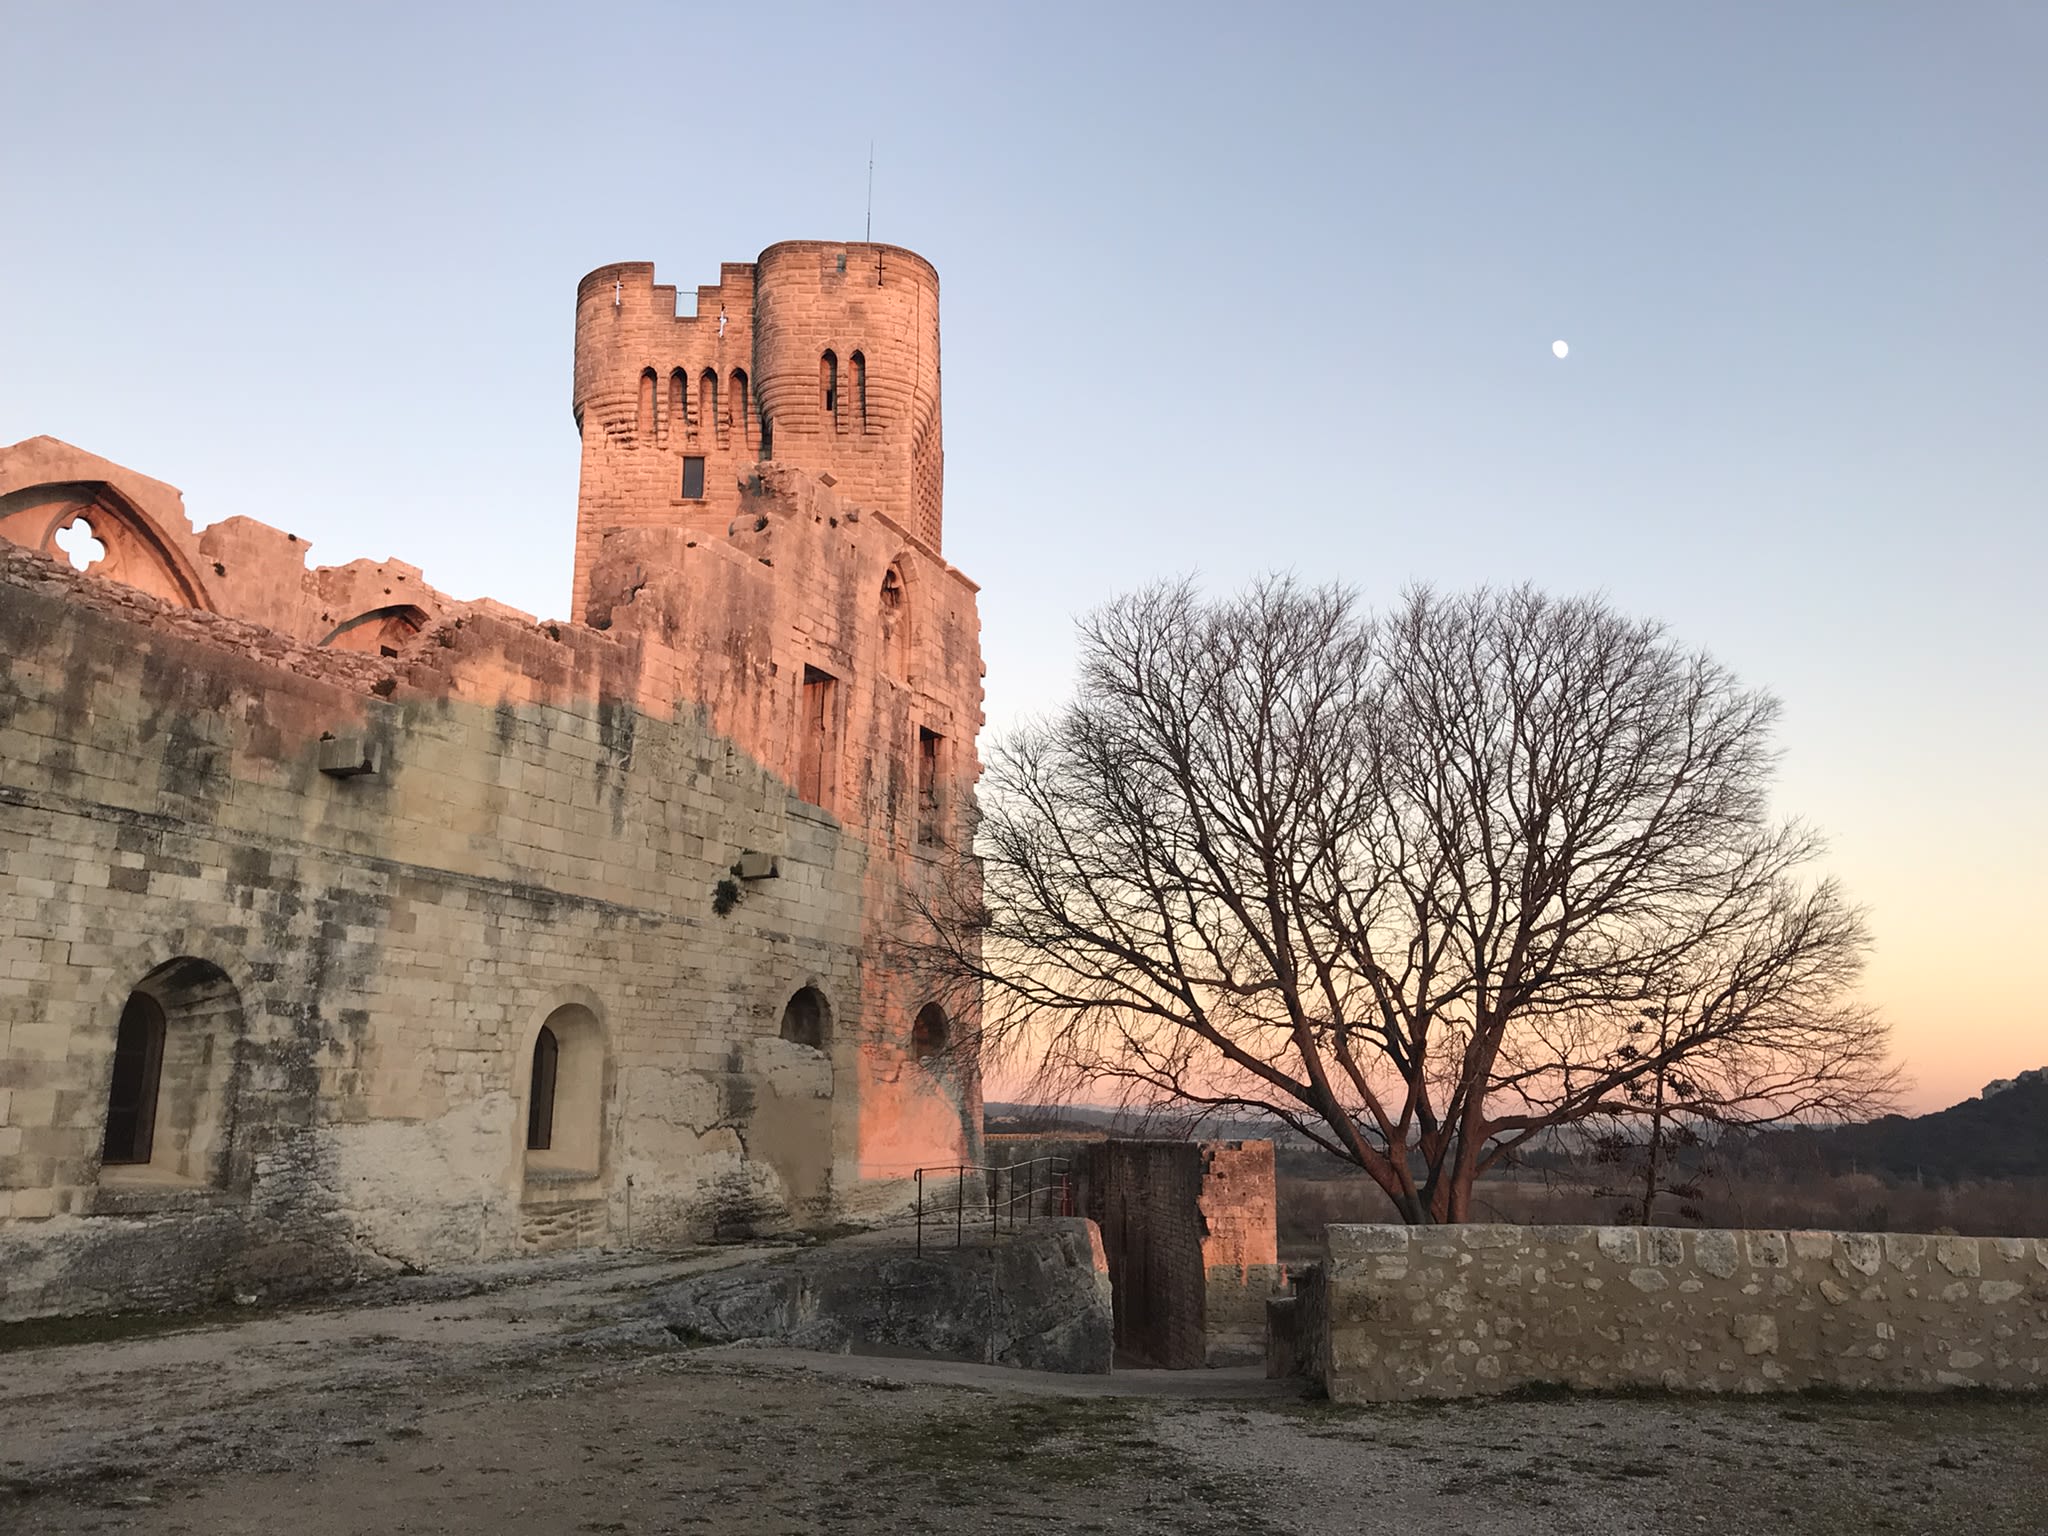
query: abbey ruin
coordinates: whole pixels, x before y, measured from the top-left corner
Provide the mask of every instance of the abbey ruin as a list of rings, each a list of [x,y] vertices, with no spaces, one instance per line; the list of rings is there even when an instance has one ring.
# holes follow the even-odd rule
[[[802,241],[774,245],[682,304],[645,263],[601,267],[577,288],[573,409],[582,449],[571,621],[541,623],[492,602],[454,602],[398,561],[310,568],[298,536],[240,516],[195,531],[172,487],[48,437],[0,453],[0,1319],[265,1294],[381,1272],[572,1248],[650,1246],[900,1207],[912,1169],[971,1159],[980,1119],[969,996],[940,996],[892,948],[971,817],[982,687],[975,585],[943,558],[938,276],[919,256],[890,246]]]
[[[1330,1227],[1317,1265],[1290,1275],[1275,1247],[1273,1146],[982,1132],[975,994],[927,974],[914,939],[941,886],[969,877],[983,683],[975,585],[945,561],[937,274],[908,250],[787,241],[679,302],[647,263],[600,267],[577,287],[572,407],[582,453],[569,621],[449,598],[397,560],[312,568],[298,536],[240,516],[195,531],[176,489],[47,436],[0,449],[0,1321],[274,1297],[390,1274],[581,1250],[669,1252],[712,1239],[894,1220],[913,1202],[919,1170],[953,1176],[955,1261],[856,1249],[841,1333],[964,1356],[1098,1372],[1118,1360],[1196,1369],[1265,1359],[1346,1401],[1480,1393],[1533,1384],[1751,1392],[1816,1387],[2038,1386],[2048,1375],[2048,1240],[1548,1227]],[[1016,1251],[961,1249],[966,1163],[1051,1223]],[[951,1266],[952,1314],[902,1276]],[[818,1309],[798,1294],[780,1327],[815,1342]]]

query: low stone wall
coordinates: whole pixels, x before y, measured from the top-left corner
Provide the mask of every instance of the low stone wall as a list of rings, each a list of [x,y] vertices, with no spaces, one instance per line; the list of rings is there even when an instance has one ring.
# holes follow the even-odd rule
[[[1332,1400],[1369,1401],[1474,1395],[1541,1383],[1591,1389],[1640,1387],[1750,1393],[1818,1387],[1907,1391],[1949,1387],[2048,1388],[2048,1240],[1844,1233],[1486,1225],[1432,1228],[1332,1226],[1326,1231],[1324,1376]]]

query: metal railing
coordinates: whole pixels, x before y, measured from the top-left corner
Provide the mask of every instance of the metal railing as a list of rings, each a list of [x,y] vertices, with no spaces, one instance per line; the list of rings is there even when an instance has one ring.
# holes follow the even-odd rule
[[[1042,1156],[1011,1165],[945,1165],[915,1169],[916,1205],[916,1251],[922,1254],[927,1223],[942,1233],[949,1215],[957,1248],[964,1242],[970,1222],[978,1235],[985,1221],[991,1236],[1007,1235],[1036,1221],[1075,1214],[1071,1159],[1059,1156]],[[955,1184],[949,1210],[942,1185],[949,1176]],[[981,1187],[972,1201],[968,1196],[969,1180],[978,1175]]]

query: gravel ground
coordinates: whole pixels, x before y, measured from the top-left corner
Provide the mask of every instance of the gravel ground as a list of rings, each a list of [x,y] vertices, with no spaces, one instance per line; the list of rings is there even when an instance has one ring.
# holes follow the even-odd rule
[[[1747,1536],[1778,1532],[2048,1533],[2048,1396],[1733,1400],[1583,1397],[1338,1409],[1239,1373],[1122,1373],[1107,1379],[1046,1378],[949,1363],[685,1348],[651,1326],[617,1321],[645,1283],[747,1256],[727,1251],[673,1263],[534,1266],[389,1289],[344,1305],[218,1320],[184,1331],[40,1346],[0,1334],[0,1532],[294,1533],[827,1532],[1305,1533],[1673,1533],[1736,1526]]]

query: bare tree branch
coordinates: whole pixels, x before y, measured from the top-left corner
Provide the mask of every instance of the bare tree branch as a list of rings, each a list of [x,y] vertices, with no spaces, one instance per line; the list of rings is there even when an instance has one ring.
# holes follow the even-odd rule
[[[929,905],[928,960],[985,995],[975,1047],[1035,1070],[1042,1088],[1268,1114],[1367,1172],[1409,1222],[1467,1220],[1480,1175],[1543,1137],[1645,1123],[1663,1129],[1865,1115],[1896,1092],[1882,1024],[1850,1000],[1868,942],[1863,918],[1830,881],[1802,882],[1820,844],[1805,826],[1770,819],[1776,701],[1598,600],[1558,600],[1526,588],[1446,597],[1424,590],[1375,619],[1346,591],[1271,578],[1231,601],[1206,601],[1187,583],[1157,586],[1112,603],[1084,620],[1078,696],[1060,716],[1016,732],[990,752],[977,852]]]

